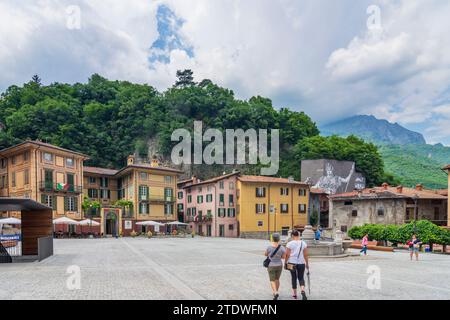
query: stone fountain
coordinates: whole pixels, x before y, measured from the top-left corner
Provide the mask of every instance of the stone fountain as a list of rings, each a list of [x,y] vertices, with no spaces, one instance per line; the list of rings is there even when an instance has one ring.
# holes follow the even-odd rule
[[[319,241],[315,240],[315,234],[311,225],[307,225],[302,234],[302,239],[307,243],[308,247],[308,255],[314,257],[330,257],[343,256],[347,248],[347,244],[342,239],[342,233],[340,234],[336,233],[335,241]]]

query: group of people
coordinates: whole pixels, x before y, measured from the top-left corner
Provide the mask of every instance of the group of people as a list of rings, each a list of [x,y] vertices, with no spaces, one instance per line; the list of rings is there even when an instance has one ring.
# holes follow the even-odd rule
[[[309,272],[309,265],[307,243],[300,239],[300,231],[294,230],[291,235],[291,241],[287,244],[286,248],[280,243],[281,239],[280,235],[276,233],[272,235],[271,244],[266,250],[265,255],[270,259],[270,263],[268,265],[268,272],[273,294],[273,300],[279,300],[280,279],[283,269],[283,268],[289,271],[291,276],[292,284],[293,299],[298,299],[298,283],[300,286],[302,300],[307,300],[305,289],[305,271]]]
[[[419,254],[422,243],[418,238],[416,234],[413,234],[410,240],[408,240],[407,244],[409,249],[410,255],[410,259],[413,260],[413,256],[415,256],[417,262],[419,259]],[[362,242],[362,249],[359,254],[363,254],[367,257],[367,253],[369,241],[369,234],[367,234],[363,237]]]

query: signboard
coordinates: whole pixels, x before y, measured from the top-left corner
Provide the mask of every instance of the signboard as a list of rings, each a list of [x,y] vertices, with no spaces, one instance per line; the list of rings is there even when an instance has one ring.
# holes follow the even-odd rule
[[[270,205],[270,208],[269,209],[271,214],[274,214],[275,212],[275,206],[274,205]]]
[[[132,221],[126,221],[124,222],[125,224],[125,229],[127,230],[131,230],[132,228]]]
[[[0,240],[3,241],[19,241],[21,240],[21,236],[20,234],[17,234],[13,235],[0,235]]]

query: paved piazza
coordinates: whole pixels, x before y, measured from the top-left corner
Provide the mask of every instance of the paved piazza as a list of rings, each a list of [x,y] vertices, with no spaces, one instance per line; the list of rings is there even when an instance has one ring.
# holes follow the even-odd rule
[[[262,266],[263,252],[268,242],[256,240],[199,238],[167,239],[124,238],[123,239],[55,240],[55,255],[41,263],[0,264],[0,299],[272,299],[266,271]],[[330,259],[313,259],[311,263],[311,299],[450,299],[450,256],[428,254],[422,256],[422,262],[411,262],[406,252],[388,253],[370,252],[370,256],[364,258]],[[67,272],[68,266],[79,266],[81,271],[81,290],[69,290],[66,284],[70,276]],[[381,290],[369,290],[367,286],[369,275],[367,271],[369,266],[377,266],[381,272]],[[282,276],[281,299],[290,299],[290,275],[285,271]]]

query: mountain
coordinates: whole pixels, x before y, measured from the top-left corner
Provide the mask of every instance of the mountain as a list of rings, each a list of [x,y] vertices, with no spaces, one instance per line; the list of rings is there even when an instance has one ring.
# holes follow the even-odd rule
[[[426,144],[424,137],[419,133],[411,131],[397,124],[391,123],[385,120],[381,120],[371,116],[361,115],[352,117],[320,127],[322,135],[333,135],[344,136],[354,135],[376,144],[383,159],[386,171],[394,175],[405,186],[412,187],[420,183],[428,188],[437,189],[442,189],[447,188],[447,175],[439,169],[450,163],[450,147],[446,147],[441,144],[432,145]]]
[[[427,143],[424,138],[420,133],[414,132],[403,127],[397,123],[394,124],[387,121],[378,119],[373,116],[363,115],[358,115],[325,125],[320,128],[322,135],[328,136],[333,135],[343,136],[345,137],[353,134],[362,138],[367,141],[384,144],[397,144],[402,145],[406,144],[423,145]]]

